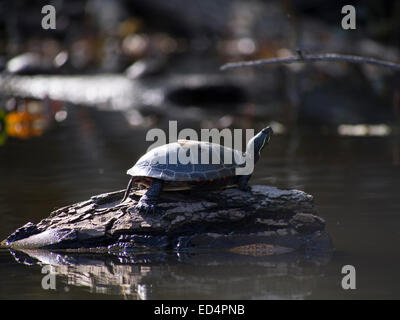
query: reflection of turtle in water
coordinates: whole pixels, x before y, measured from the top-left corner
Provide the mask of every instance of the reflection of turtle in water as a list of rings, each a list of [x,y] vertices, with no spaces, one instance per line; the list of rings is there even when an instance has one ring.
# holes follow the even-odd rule
[[[136,206],[140,210],[154,212],[161,190],[170,191],[194,189],[200,188],[204,189],[232,187],[236,186],[245,191],[249,189],[248,184],[251,174],[239,175],[236,169],[245,167],[247,160],[257,162],[260,157],[260,152],[269,141],[273,132],[271,127],[266,127],[249,141],[244,156],[241,152],[212,143],[199,141],[183,140],[158,147],[153,149],[141,157],[138,161],[127,173],[132,176],[122,201],[126,200],[133,184],[142,185],[149,187]]]

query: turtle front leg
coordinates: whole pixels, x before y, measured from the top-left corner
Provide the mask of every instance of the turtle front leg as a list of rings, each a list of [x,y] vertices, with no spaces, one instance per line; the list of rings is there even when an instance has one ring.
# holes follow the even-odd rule
[[[151,183],[149,188],[147,191],[141,198],[136,206],[137,209],[146,213],[155,213],[156,211],[156,206],[161,192],[163,187],[163,182],[160,180],[154,179]]]
[[[242,191],[247,191],[247,192],[251,190],[250,186],[248,186],[248,182],[251,177],[251,175],[240,175],[238,179],[238,188]]]

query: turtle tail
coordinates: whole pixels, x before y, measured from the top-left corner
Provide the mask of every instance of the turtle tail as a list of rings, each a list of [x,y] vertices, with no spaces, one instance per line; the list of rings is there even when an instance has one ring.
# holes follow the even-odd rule
[[[121,203],[125,201],[127,198],[129,194],[133,184],[134,180],[135,180],[134,177],[132,177],[129,182],[126,190],[122,200],[121,199]]]

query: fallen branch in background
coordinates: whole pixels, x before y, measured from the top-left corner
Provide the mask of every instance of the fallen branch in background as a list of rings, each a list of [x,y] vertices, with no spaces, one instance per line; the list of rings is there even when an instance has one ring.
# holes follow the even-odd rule
[[[289,64],[299,62],[316,62],[323,61],[346,62],[361,64],[363,63],[368,64],[389,68],[400,72],[400,64],[388,61],[376,59],[375,58],[341,54],[332,53],[316,54],[304,54],[299,50],[297,51],[298,55],[297,56],[293,56],[281,58],[275,58],[256,60],[246,61],[242,61],[224,64],[224,65],[220,67],[222,71],[235,68],[250,67],[259,67],[268,65],[279,64]]]

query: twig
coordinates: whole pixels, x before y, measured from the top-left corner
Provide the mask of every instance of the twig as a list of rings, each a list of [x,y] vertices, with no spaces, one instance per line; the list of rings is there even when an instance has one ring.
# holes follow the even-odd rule
[[[307,62],[330,61],[338,62],[342,61],[361,64],[362,63],[370,64],[388,68],[398,71],[400,71],[400,64],[388,61],[376,59],[371,57],[365,57],[352,55],[338,54],[334,53],[314,54],[305,54],[298,50],[297,56],[293,56],[282,58],[274,58],[258,60],[246,61],[242,61],[224,64],[224,65],[220,67],[222,71],[235,68],[248,67],[258,67],[267,65],[280,64],[287,64],[299,62]]]

